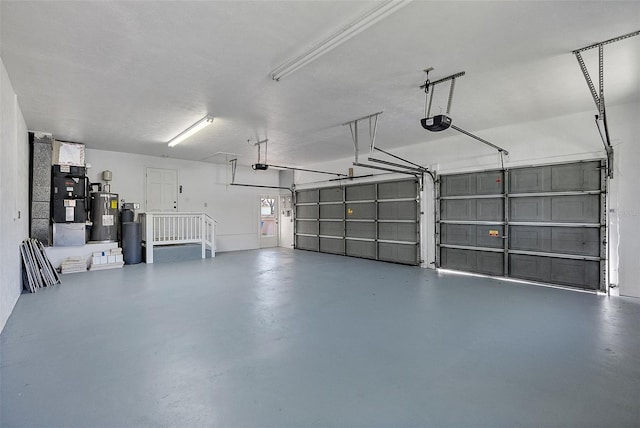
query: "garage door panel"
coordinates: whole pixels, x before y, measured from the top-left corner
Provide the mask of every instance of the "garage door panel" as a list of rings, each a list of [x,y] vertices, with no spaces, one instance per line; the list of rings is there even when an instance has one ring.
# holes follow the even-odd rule
[[[325,253],[340,254],[344,254],[344,240],[342,239],[320,238],[320,251]]]
[[[476,175],[476,195],[487,195],[502,194],[504,191],[504,182],[503,175],[502,171],[495,171],[491,172],[480,173]]]
[[[592,256],[598,256],[600,253],[600,230],[597,228],[589,228],[551,227],[551,252]]]
[[[550,170],[543,167],[531,168],[515,169],[510,171],[510,193],[520,193],[543,192],[550,189]]]
[[[475,194],[475,181],[472,174],[461,174],[463,175],[441,176],[441,196],[466,196]]]
[[[510,226],[510,243],[509,248],[512,250],[517,250],[558,253],[562,254],[592,256],[598,256],[600,252],[600,235],[599,228],[548,226]]]
[[[378,223],[378,238],[384,240],[414,242],[418,242],[418,232],[416,223]]]
[[[306,236],[296,236],[296,248],[308,250],[318,251],[318,238]]]
[[[600,195],[588,195],[548,196],[514,198],[510,200],[510,221],[515,222],[526,221],[545,222],[588,223],[600,223]]]
[[[372,200],[376,200],[376,195],[375,184],[369,184],[365,185],[360,185],[348,186],[345,190],[346,200],[349,201]]]
[[[502,221],[504,218],[504,200],[496,198],[495,199],[477,199],[477,212],[476,219],[483,221]]]
[[[547,257],[532,256],[512,254],[509,257],[509,264],[510,276],[517,278],[543,282],[550,282],[551,278],[551,259]]]
[[[476,225],[476,245],[481,247],[494,248],[504,248],[504,225]]]
[[[326,205],[320,205],[320,219],[343,219],[344,215],[344,208],[343,204],[328,204]]]
[[[511,254],[510,259],[511,277],[536,281],[590,289],[598,289],[600,280],[599,275],[600,266],[598,261],[568,259],[538,256]]]
[[[379,202],[378,207],[378,218],[381,220],[404,220],[417,221],[417,205],[416,201],[396,201],[394,202]]]
[[[594,162],[564,165],[550,166],[551,172],[551,191],[594,191],[600,189],[600,161]]]
[[[516,194],[521,193],[550,192],[581,191],[594,191],[600,189],[600,161],[589,162],[559,165],[514,169],[510,171],[510,193]]]
[[[477,263],[476,260],[476,255],[474,251],[450,248],[443,247],[441,250],[441,266],[445,268],[471,272],[475,272]]]
[[[347,237],[353,238],[376,239],[376,224],[372,222],[370,223],[357,222],[353,221],[347,221]]]
[[[466,174],[460,174],[441,177],[441,196],[465,196],[482,195],[503,194],[504,185],[503,175],[501,171],[491,171],[489,172]]]
[[[332,222],[320,221],[320,235],[330,236],[334,236],[343,237],[344,235],[344,222]]]
[[[414,265],[417,264],[417,246],[408,244],[382,243],[378,243],[378,256],[379,260],[387,261],[405,264],[410,264]]]
[[[490,275],[504,275],[504,258],[503,253],[493,252],[489,252],[477,251],[477,272]]]
[[[376,204],[373,202],[369,203],[346,203],[346,216],[348,219],[363,220],[375,220],[376,216]]]
[[[473,251],[443,247],[441,250],[441,266],[450,269],[472,272],[476,272],[476,256]]]
[[[401,181],[381,183],[378,184],[378,200],[387,199],[415,198],[417,194],[417,183],[413,180],[408,180],[406,181]]]
[[[489,198],[485,199],[446,199],[441,201],[441,216],[442,220],[470,221],[503,221],[504,217],[504,201],[500,198]]]
[[[551,258],[551,282],[561,284],[572,286],[577,286],[594,290],[598,289],[600,280],[599,273],[599,262],[582,260],[563,259]]]
[[[441,253],[441,265],[446,268],[471,272],[493,275],[503,275],[504,269],[504,260],[503,253],[499,252],[491,252],[451,248],[444,247]]]
[[[304,190],[296,192],[296,203],[317,203],[318,201],[318,192],[317,188],[312,190]]]
[[[300,206],[296,206],[296,218],[303,219],[318,219],[318,205],[302,205]]]
[[[346,240],[346,255],[364,258],[372,259],[376,258],[376,242],[361,241],[351,240]]]
[[[343,202],[343,193],[342,188],[335,187],[333,188],[325,188],[319,190],[320,198],[320,202]]]
[[[551,198],[551,221],[556,222],[598,223],[600,222],[600,195],[575,195],[573,196],[555,196]]]
[[[509,239],[509,248],[515,250],[547,252],[551,252],[551,230],[549,227],[531,226],[510,226]]]
[[[441,200],[441,219],[446,220],[469,221],[476,220],[476,199],[465,199],[463,200]]]
[[[515,198],[510,200],[510,220],[514,222],[520,221],[537,222],[551,221],[551,210],[550,197],[532,197],[530,198]]]
[[[503,239],[504,233],[504,227],[501,225],[484,225],[462,224],[442,224],[440,230],[442,244],[466,246],[474,246],[492,248],[502,248],[504,245]]]
[[[297,222],[296,220],[296,229],[297,233],[310,234],[317,235],[319,230],[318,229],[318,223],[315,221],[302,221],[298,220]]]
[[[347,237],[353,238],[376,239],[376,224],[372,222],[370,223],[357,222],[353,221],[347,221]]]
[[[440,228],[441,237],[440,239],[442,244],[469,246],[476,246],[477,234],[475,225],[465,224],[442,224]]]

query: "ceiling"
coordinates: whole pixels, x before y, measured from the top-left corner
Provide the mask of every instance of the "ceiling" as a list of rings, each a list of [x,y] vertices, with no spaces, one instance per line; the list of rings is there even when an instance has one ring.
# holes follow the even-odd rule
[[[350,156],[353,150],[350,133],[344,122],[382,110],[376,142],[387,149],[434,141],[452,131],[437,134],[425,132],[418,123],[424,112],[424,93],[417,87],[425,81],[423,69],[433,66],[432,80],[465,70],[467,75],[457,80],[451,115],[458,125],[472,132],[596,109],[571,50],[640,29],[640,2],[558,1],[413,1],[277,83],[270,78],[271,70],[320,41],[377,4],[369,1],[286,1],[42,2],[1,0],[1,53],[29,129],[53,133],[58,140],[81,142],[91,148],[211,162],[227,161],[227,153],[239,154],[241,165],[257,161],[257,149],[247,143],[269,138],[268,163],[302,166]],[[607,106],[640,100],[640,36],[605,46],[605,85]],[[208,113],[215,117],[214,124],[172,149],[166,145],[169,140]],[[435,112],[445,108],[448,85],[436,91]],[[597,72],[597,49],[583,53],[592,74]],[[511,151],[518,142],[503,144]]]

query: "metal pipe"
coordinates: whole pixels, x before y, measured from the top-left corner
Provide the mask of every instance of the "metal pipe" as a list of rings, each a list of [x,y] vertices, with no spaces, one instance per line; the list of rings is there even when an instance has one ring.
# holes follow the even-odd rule
[[[389,156],[407,163],[419,168],[427,169],[420,165],[407,160],[399,156],[393,154],[382,149],[376,147],[375,150],[379,151]]]
[[[375,148],[375,139],[377,130],[378,120],[379,115],[375,115],[375,116],[369,118],[369,123],[370,145],[370,156],[372,155]],[[373,120],[373,126],[372,123],[372,118]]]
[[[447,106],[446,114],[449,115],[450,113],[453,95],[455,87],[455,79],[454,77],[451,81],[450,89]]]
[[[365,164],[357,162],[353,162],[353,165],[372,169],[381,170],[389,172],[405,174],[415,176],[419,174],[415,172],[404,171],[372,165]]]
[[[277,165],[269,164],[268,165],[275,168],[279,168],[297,171],[302,171],[316,173],[322,174],[335,175],[344,177],[348,177],[348,175],[346,174],[331,172],[326,171],[314,170],[302,168],[293,167]]]
[[[426,169],[421,167],[420,168],[416,168],[410,167],[392,162],[387,161],[373,158],[370,157],[366,160],[373,162],[384,164],[390,166],[401,168],[404,168],[409,171],[413,171],[416,173],[422,173],[426,172]]]
[[[278,186],[258,185],[248,184],[234,183],[230,183],[231,186],[251,187],[256,188],[263,188],[278,189],[282,189],[290,191],[293,195],[294,191],[294,190],[290,188],[286,187]]]
[[[509,155],[508,151],[485,140],[475,135],[456,126],[452,124],[451,123],[451,128],[460,132],[481,142],[499,151],[500,152],[504,152],[505,155]]]

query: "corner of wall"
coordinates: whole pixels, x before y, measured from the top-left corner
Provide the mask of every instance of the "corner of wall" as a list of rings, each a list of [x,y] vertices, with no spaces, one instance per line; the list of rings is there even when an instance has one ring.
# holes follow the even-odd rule
[[[2,262],[0,269],[0,332],[3,329],[20,295],[22,288],[22,269],[19,251],[19,245],[21,241],[28,237],[28,152],[29,154],[27,127],[7,72],[0,57],[0,143],[3,149],[0,159],[0,185],[2,189],[2,202],[0,206],[0,255]]]

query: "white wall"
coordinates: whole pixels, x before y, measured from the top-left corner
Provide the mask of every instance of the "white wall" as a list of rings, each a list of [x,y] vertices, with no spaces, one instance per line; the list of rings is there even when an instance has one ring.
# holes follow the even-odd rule
[[[612,270],[612,282],[619,284],[620,295],[640,297],[640,265],[639,261],[640,247],[640,179],[640,102],[607,110],[611,136],[615,149],[615,163],[614,179],[610,181],[610,204],[609,211],[611,261],[616,264]]]
[[[145,208],[145,176],[147,168],[157,168],[174,169],[178,171],[178,184],[183,186],[183,193],[178,194],[178,210],[184,212],[205,212],[216,220],[216,251],[229,251],[259,248],[259,198],[261,194],[278,194],[278,190],[230,186],[231,178],[230,166],[199,162],[87,149],[86,154],[86,162],[92,166],[88,171],[89,179],[93,182],[100,182],[102,170],[110,170],[113,174],[110,191],[119,194],[120,199],[130,202],[141,202],[143,212]],[[236,176],[236,183],[242,183],[278,186],[278,171],[254,171],[249,168],[239,166]]]
[[[19,250],[19,243],[28,237],[28,190],[29,164],[28,157],[29,149],[27,128],[14,91],[3,63],[0,58],[0,187],[1,191],[0,202],[0,330],[1,332],[13,309],[22,290],[22,281],[21,260]]]
[[[640,297],[640,264],[637,259],[640,251],[640,205],[637,187],[640,182],[640,103],[633,103],[608,108],[610,133],[615,150],[615,178],[609,182],[610,236],[611,257],[610,262],[611,282],[619,285],[620,295]],[[594,122],[595,110],[582,113],[548,119],[542,121],[511,125],[478,132],[479,136],[510,151],[510,155],[504,159],[504,167],[511,167],[605,158],[605,152]],[[445,132],[448,137],[435,142],[425,130],[425,143],[390,150],[395,154],[425,166],[441,174],[501,168],[500,157],[496,151],[468,137],[451,130]],[[433,185],[427,178],[423,193],[423,245],[422,252],[426,266],[431,266],[435,256]],[[307,173],[296,173],[296,188],[338,184],[326,181],[326,176]],[[340,160],[312,165],[307,168],[331,171],[346,172],[352,165],[353,157]],[[377,177],[358,180],[363,181],[397,178],[401,175],[383,173],[360,167],[354,167],[355,175],[375,174]],[[368,144],[364,144],[364,150],[360,152],[360,162],[366,161]],[[345,133],[345,145],[352,145],[350,134]],[[384,141],[377,140],[376,147],[387,148]],[[385,158],[379,152],[377,158]],[[420,126],[417,117],[415,126]]]

